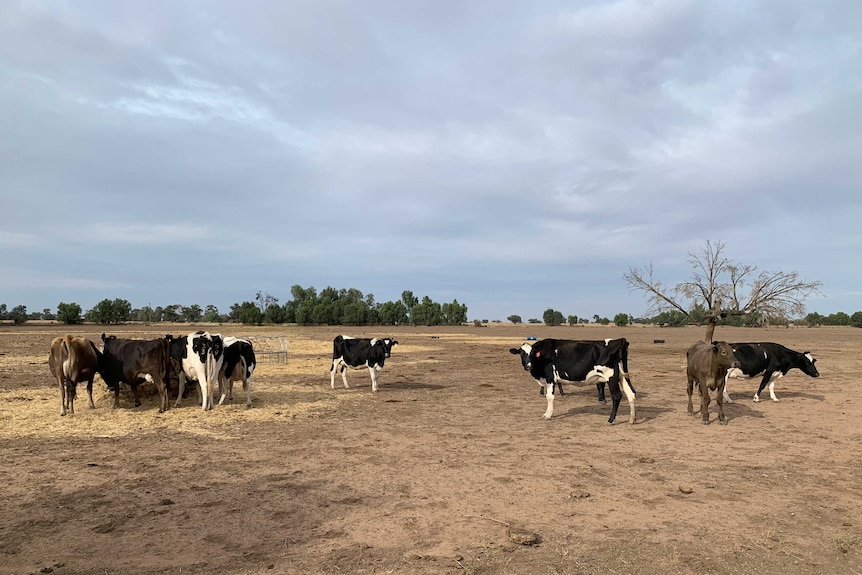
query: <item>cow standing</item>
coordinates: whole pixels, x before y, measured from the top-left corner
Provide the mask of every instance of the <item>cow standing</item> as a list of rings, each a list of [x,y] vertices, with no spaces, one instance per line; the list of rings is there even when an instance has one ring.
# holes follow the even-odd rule
[[[139,340],[119,339],[114,336],[106,336],[103,332],[102,338],[103,369],[100,373],[108,386],[114,390],[115,395],[114,408],[120,407],[119,399],[120,383],[123,382],[131,386],[134,396],[135,407],[141,405],[136,387],[145,381],[155,384],[160,396],[159,414],[169,409],[169,401],[167,388],[170,366],[170,349],[167,341],[161,338],[153,340]]]
[[[726,375],[729,369],[738,367],[739,363],[734,355],[732,347],[724,341],[709,343],[698,341],[687,350],[687,376],[688,414],[694,416],[692,400],[694,382],[698,382],[701,401],[702,424],[709,424],[708,408],[710,401],[709,390],[717,390],[716,399],[718,406],[719,420],[722,425],[727,425],[727,420],[723,411],[723,397]]]
[[[365,367],[369,369],[372,382],[372,391],[377,392],[378,388],[377,378],[385,363],[385,359],[391,357],[391,348],[399,343],[395,340],[390,338],[356,338],[340,335],[333,339],[333,353],[330,373],[331,377],[331,387],[335,390],[335,376],[337,371],[341,374],[345,388],[349,388],[346,373],[347,367],[358,369]]]
[[[768,386],[770,397],[775,402],[779,401],[774,392],[775,381],[788,373],[792,369],[797,368],[807,375],[814,378],[819,377],[819,373],[815,365],[816,361],[808,351],[802,352],[797,352],[777,343],[766,342],[756,343],[732,343],[734,354],[740,364],[738,368],[730,369],[726,376],[726,382],[731,378],[745,379],[763,376],[758,389],[753,398],[753,402],[759,402],[761,392]],[[732,403],[725,384],[724,399],[727,403]]]
[[[186,379],[197,382],[200,389],[202,410],[206,411],[212,409],[214,404],[214,385],[218,381],[224,358],[224,346],[222,337],[218,334],[211,334],[205,331],[198,331],[179,338],[166,336],[165,340],[169,343],[171,358],[177,361],[180,367],[178,394],[174,407],[178,407],[185,389]]]
[[[533,344],[524,343],[520,348],[510,348],[510,353],[520,355],[523,367],[545,388],[547,407],[543,417],[549,420],[554,414],[554,390],[555,384],[583,382],[596,385],[600,400],[604,400],[604,384],[608,384],[612,399],[612,408],[608,423],[614,422],[624,391],[630,407],[630,424],[636,421],[635,399],[637,394],[629,380],[627,357],[629,342],[624,338],[592,341],[579,341],[555,339],[544,339]]]
[[[219,373],[219,387],[220,393],[219,406],[223,403],[226,397],[233,401],[232,391],[233,381],[241,381],[247,397],[246,405],[248,409],[252,407],[251,396],[251,378],[256,366],[256,360],[252,344],[247,340],[227,336],[224,340],[224,360],[223,367]]]
[[[63,337],[58,337],[53,339],[48,359],[49,369],[58,382],[60,390],[61,408],[60,415],[65,416],[67,412],[74,414],[74,404],[77,384],[86,381],[90,408],[95,408],[92,392],[94,377],[101,370],[102,360],[102,353],[98,350],[93,342],[86,338],[67,335]]]

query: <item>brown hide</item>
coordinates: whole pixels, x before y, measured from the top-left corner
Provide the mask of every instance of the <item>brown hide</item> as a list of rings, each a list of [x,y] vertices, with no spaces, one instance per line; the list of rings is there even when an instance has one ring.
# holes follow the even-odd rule
[[[725,382],[725,376],[729,368],[738,366],[732,347],[726,342],[721,341],[710,343],[699,341],[692,345],[687,352],[687,377],[688,411],[689,415],[694,415],[692,400],[693,386],[696,381],[701,395],[701,412],[704,425],[709,423],[708,407],[710,402],[709,390],[716,390],[719,418],[721,425],[728,423],[723,411],[723,394]]]
[[[76,384],[86,381],[89,399],[89,408],[95,408],[92,396],[92,384],[100,365],[100,353],[88,338],[76,337],[68,334],[64,337],[56,337],[52,342],[48,360],[50,371],[60,386],[61,416],[74,412],[74,401],[76,397]]]

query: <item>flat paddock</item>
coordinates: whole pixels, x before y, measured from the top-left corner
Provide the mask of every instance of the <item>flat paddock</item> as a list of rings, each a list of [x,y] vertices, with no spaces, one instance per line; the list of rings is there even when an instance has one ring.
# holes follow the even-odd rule
[[[59,417],[59,394],[46,366],[51,339],[69,329],[61,325],[0,326],[0,573],[111,574],[297,573],[702,574],[862,574],[862,403],[859,384],[862,330],[850,328],[717,328],[716,337],[729,341],[778,341],[798,351],[812,350],[822,377],[813,380],[795,369],[775,384],[780,403],[750,401],[760,380],[730,382],[729,426],[705,425],[686,414],[685,348],[703,335],[704,328],[494,326],[483,328],[391,328],[203,326],[226,335],[284,335],[290,339],[288,364],[260,364],[253,376],[253,409],[245,409],[244,394],[234,391],[234,402],[203,414],[195,394],[160,416],[157,395],[143,393],[139,409],[123,393],[119,410],[97,376],[94,411],[87,408],[85,386],[79,384],[75,415]],[[636,425],[629,425],[624,399],[616,425],[606,424],[610,406],[597,404],[594,386],[566,387],[551,421],[542,420],[546,401],[510,349],[529,336],[580,339],[629,338],[629,370],[638,393]],[[359,337],[394,336],[399,342],[380,377],[380,393],[372,394],[367,369],[348,372],[351,389],[330,390],[328,374],[333,337],[343,332]],[[68,330],[98,342],[101,331],[140,339],[192,332],[201,326],[164,325],[78,326]],[[540,536],[538,545],[519,545],[508,533],[520,529]]]

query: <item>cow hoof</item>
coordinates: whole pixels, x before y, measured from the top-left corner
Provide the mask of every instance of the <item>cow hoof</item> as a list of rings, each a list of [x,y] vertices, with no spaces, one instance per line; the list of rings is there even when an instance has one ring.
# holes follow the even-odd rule
[[[760,400],[758,396],[754,396],[753,401],[753,402],[757,403],[761,401]]]
[[[720,424],[722,425],[726,425],[728,424],[727,420],[720,420]]]
[[[730,404],[734,402],[730,399],[730,398],[726,398],[725,397],[724,402]]]
[[[779,402],[779,399],[775,398],[777,399],[773,399],[773,402],[777,402],[775,403]]]
[[[710,423],[710,421],[708,420],[703,420],[702,423],[704,425],[709,425]]]

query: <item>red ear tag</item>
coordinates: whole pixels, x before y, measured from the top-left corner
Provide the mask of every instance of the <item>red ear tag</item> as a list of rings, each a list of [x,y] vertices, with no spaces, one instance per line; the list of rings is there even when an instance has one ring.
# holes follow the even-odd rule
[[[536,352],[536,357],[540,357],[541,356],[541,352]]]

